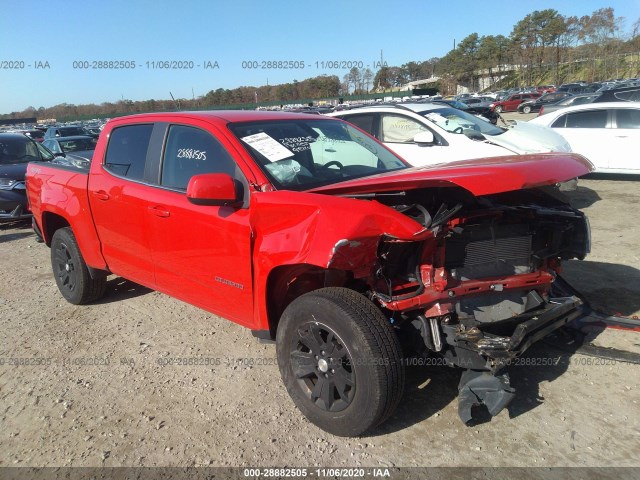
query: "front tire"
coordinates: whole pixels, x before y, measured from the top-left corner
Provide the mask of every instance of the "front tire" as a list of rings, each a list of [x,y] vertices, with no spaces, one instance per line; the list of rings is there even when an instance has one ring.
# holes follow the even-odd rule
[[[503,107],[501,106],[496,106],[494,110],[495,112],[499,114],[503,112]]]
[[[276,345],[279,368],[287,391],[298,408],[316,426],[332,434],[340,436],[357,436],[386,420],[396,409],[404,390],[404,371],[400,344],[392,327],[379,309],[363,295],[347,288],[322,288],[298,297],[285,309],[278,327]]]
[[[532,108],[530,107],[532,106],[526,106],[524,107],[523,107],[522,111],[524,114],[528,114],[531,113]]]
[[[56,283],[63,297],[69,302],[76,305],[82,305],[97,300],[103,296],[106,288],[106,278],[93,279],[90,275],[86,264],[82,256],[71,228],[67,227],[56,230],[52,238],[51,245],[51,262]]]

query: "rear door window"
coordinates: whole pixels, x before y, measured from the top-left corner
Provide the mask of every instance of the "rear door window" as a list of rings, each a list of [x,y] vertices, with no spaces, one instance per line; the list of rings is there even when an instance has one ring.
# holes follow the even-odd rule
[[[616,109],[616,120],[617,128],[622,129],[636,129],[640,128],[640,109]]]
[[[144,177],[145,165],[151,134],[153,130],[153,124],[143,124],[139,125],[130,125],[116,128],[111,132],[106,154],[104,166],[106,170],[116,175],[124,177],[133,180],[142,180]]]
[[[391,114],[386,114],[382,116],[382,124],[381,141],[395,143],[410,143],[417,134],[428,130],[425,126],[410,118],[404,116]]]
[[[634,90],[622,92],[615,93],[614,96],[618,99],[624,101],[640,101],[640,87],[638,90]]]
[[[346,121],[349,122],[373,136],[375,136],[374,125],[375,125],[374,120],[376,115],[372,114],[362,114],[360,115],[350,115],[342,117],[341,118]]]
[[[607,110],[592,110],[586,111],[575,112],[567,114],[565,128],[606,128],[608,112]]]

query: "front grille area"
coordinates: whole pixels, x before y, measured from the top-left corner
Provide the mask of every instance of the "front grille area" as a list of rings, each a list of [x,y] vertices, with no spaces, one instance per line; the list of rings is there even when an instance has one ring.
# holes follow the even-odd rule
[[[496,276],[504,276],[531,272],[532,236],[527,225],[478,225],[465,228],[461,233],[453,235],[446,243],[445,267],[450,270],[452,276],[460,280],[478,279]]]

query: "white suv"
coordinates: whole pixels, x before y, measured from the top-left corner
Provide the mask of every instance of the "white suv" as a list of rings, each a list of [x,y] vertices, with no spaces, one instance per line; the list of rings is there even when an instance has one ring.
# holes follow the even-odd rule
[[[353,124],[379,140],[414,166],[432,165],[461,160],[518,154],[552,152],[570,152],[571,148],[566,140],[551,129],[518,121],[508,128],[501,128],[468,113],[445,104],[435,103],[408,103],[400,105],[381,105],[331,113],[327,116],[338,117]]]

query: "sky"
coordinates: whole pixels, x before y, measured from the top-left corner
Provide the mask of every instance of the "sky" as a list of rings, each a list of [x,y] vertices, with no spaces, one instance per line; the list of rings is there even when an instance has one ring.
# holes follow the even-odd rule
[[[640,0],[613,0],[606,2],[594,0],[536,1],[493,0],[489,2],[416,0],[401,2],[374,0],[315,0],[309,1],[259,0],[53,0],[21,3],[15,0],[0,0],[0,114],[65,103],[72,104],[115,102],[122,99],[136,100],[198,97],[218,88],[270,85],[304,79],[323,74],[344,76],[352,65],[371,68],[374,73],[382,55],[389,67],[444,56],[458,42],[473,32],[483,35],[509,35],[514,25],[532,11],[553,8],[563,15],[588,15],[600,8],[613,6],[616,16],[625,16],[624,31],[628,32],[640,15]],[[99,62],[119,62],[125,69],[101,68]],[[284,62],[296,68],[269,68],[269,61]],[[161,68],[165,61],[172,62],[176,69]]]

